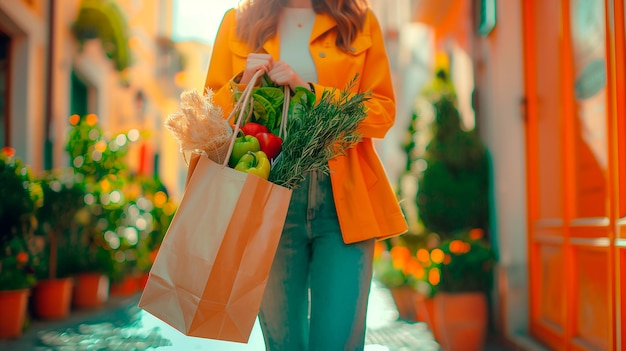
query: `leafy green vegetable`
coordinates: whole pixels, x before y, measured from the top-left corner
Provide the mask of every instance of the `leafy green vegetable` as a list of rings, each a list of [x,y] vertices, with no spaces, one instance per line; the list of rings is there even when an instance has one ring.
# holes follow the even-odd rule
[[[253,96],[261,96],[268,100],[276,109],[282,106],[284,100],[284,96],[283,89],[279,88],[269,87],[261,87],[253,90]]]
[[[281,121],[282,106],[284,101],[283,88],[272,86],[266,86],[272,82],[270,81],[265,74],[262,78],[261,87],[255,88],[252,90],[253,108],[252,115],[254,122],[264,125],[271,131],[277,132]],[[235,101],[239,100],[241,96],[241,92],[235,92]],[[246,106],[245,115],[249,115],[249,106]]]
[[[291,97],[289,111],[288,119],[291,120],[302,118],[305,111],[310,109],[314,107],[316,96],[309,89],[302,87],[296,87],[295,92],[293,97]]]
[[[276,117],[276,111],[272,105],[268,100],[261,96],[253,93],[253,97],[254,101],[253,106],[253,114],[254,120],[258,123],[266,126],[270,129],[269,123],[274,123]]]

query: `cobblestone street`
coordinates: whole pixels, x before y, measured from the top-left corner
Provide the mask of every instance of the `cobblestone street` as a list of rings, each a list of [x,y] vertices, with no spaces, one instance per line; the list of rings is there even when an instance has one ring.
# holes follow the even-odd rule
[[[94,311],[75,311],[68,320],[53,322],[34,321],[22,337],[16,340],[0,340],[0,351],[128,351],[156,349],[160,351],[191,351],[196,350],[237,351],[265,351],[258,321],[255,325],[248,344],[231,343],[190,337],[185,336],[151,315],[136,307],[139,296],[134,296],[127,298],[112,298],[105,308]],[[398,315],[389,291],[378,284],[373,282],[368,312],[366,342],[366,351],[424,351],[439,350],[438,344],[434,341],[432,335],[424,323],[407,323],[397,320]]]

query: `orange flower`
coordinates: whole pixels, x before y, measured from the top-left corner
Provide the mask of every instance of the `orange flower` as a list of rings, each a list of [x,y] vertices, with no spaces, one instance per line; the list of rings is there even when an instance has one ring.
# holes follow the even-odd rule
[[[451,262],[451,256],[448,254],[446,254],[443,261],[443,264],[447,265],[448,264]]]
[[[440,273],[438,269],[437,268],[433,268],[429,271],[429,275],[428,279],[430,284],[433,285],[438,285],[440,281]]]
[[[107,145],[105,141],[99,140],[94,146],[94,148],[98,151],[102,152],[106,151]]]
[[[164,206],[164,205],[167,201],[167,196],[164,192],[160,191],[159,191],[155,193],[154,197],[154,201],[153,201],[156,207],[160,208]]]
[[[404,269],[407,263],[410,258],[410,253],[407,247],[401,246],[394,246],[390,251],[393,266],[397,269]]]
[[[444,261],[444,254],[442,250],[440,249],[433,249],[430,254],[431,260],[435,263],[440,263]]]
[[[456,254],[460,254],[464,252],[465,248],[465,243],[460,240],[455,240],[451,242],[450,241],[449,247],[451,252]]]
[[[23,252],[18,253],[16,257],[18,263],[22,263],[22,264],[27,262],[29,257],[29,256],[26,252],[22,251]]]
[[[394,246],[390,251],[390,253],[393,259],[404,260],[408,260],[410,256],[410,252],[407,247],[401,246]]]
[[[80,121],[80,116],[77,114],[73,114],[75,115],[70,116],[69,121],[70,124],[74,126],[78,124]]]
[[[1,149],[0,152],[4,154],[8,157],[13,157],[15,154],[15,149],[11,147],[6,146]]]
[[[477,240],[481,239],[484,235],[484,233],[482,229],[478,228],[475,228],[469,231],[469,237],[473,240]]]
[[[88,114],[86,118],[86,121],[87,125],[92,126],[96,125],[96,124],[98,121],[98,117],[94,114]]]
[[[424,268],[420,265],[416,267],[415,266],[415,270],[411,273],[413,274],[415,278],[420,279],[424,278],[425,272]]]
[[[403,273],[406,275],[413,275],[417,277],[417,273],[418,275],[420,270],[424,271],[421,265],[416,259],[412,258],[410,258],[406,263],[406,264],[403,268]]]
[[[427,249],[419,249],[417,253],[417,259],[421,262],[426,263],[430,261],[430,255]]]

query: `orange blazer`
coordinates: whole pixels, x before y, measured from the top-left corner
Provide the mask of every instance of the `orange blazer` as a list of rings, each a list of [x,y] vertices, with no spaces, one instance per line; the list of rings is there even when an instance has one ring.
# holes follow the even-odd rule
[[[335,46],[337,31],[335,22],[329,15],[317,13],[310,39],[310,49],[318,74],[318,82],[314,87],[319,100],[325,87],[342,89],[358,74],[359,78],[352,91],[372,91],[371,99],[366,102],[368,114],[357,130],[363,137],[363,141],[343,155],[329,161],[334,199],[343,237],[345,243],[352,243],[372,238],[383,239],[407,232],[407,224],[396,197],[373,145],[372,138],[383,138],[395,121],[395,100],[385,45],[379,24],[374,14],[368,10],[363,30],[352,43],[350,52],[346,53]],[[214,101],[223,108],[227,117],[235,106],[232,94],[232,79],[244,70],[248,53],[252,52],[247,43],[236,36],[236,10],[230,10],[225,14],[216,37],[205,85],[214,92]],[[263,45],[264,51],[272,55],[275,60],[280,60],[280,38],[276,35]]]

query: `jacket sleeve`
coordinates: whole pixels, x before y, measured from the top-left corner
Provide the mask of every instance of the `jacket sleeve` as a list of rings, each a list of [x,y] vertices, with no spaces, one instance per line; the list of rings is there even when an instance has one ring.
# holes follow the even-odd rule
[[[359,78],[358,85],[359,92],[367,92],[371,93],[370,98],[365,104],[367,111],[367,117],[361,122],[356,132],[367,138],[383,138],[387,132],[394,124],[396,113],[396,106],[394,90],[391,76],[390,67],[383,36],[379,23],[374,13],[369,9],[363,35],[370,35],[372,42],[371,47],[367,50],[364,65]],[[326,88],[317,84],[313,84],[318,101]],[[335,89],[336,97],[341,92],[337,89]]]
[[[235,35],[236,25],[236,13],[233,8],[225,13],[221,23],[214,43],[205,82],[205,89],[211,89],[214,93],[214,102],[222,108],[226,118],[230,113],[234,105],[233,94],[235,87],[232,81],[233,76],[232,55],[229,44],[231,37]]]
[[[370,10],[368,14],[369,20],[372,45],[366,54],[360,85],[360,90],[364,92],[371,91],[371,99],[365,103],[368,115],[358,127],[357,132],[361,133],[364,137],[379,138],[383,138],[387,132],[394,124],[396,113],[396,105],[393,85],[391,76],[390,67],[383,36],[379,23],[374,13]]]

